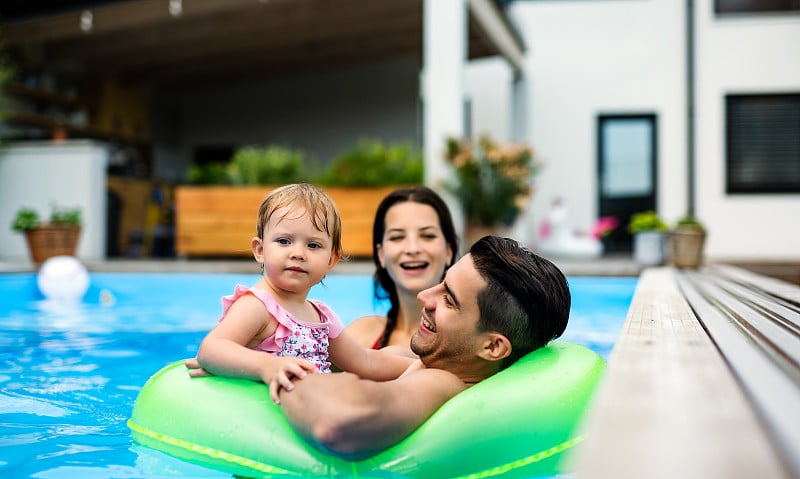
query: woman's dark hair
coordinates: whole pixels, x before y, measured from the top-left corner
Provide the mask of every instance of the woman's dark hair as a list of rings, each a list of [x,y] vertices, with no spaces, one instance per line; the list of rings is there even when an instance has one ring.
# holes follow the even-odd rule
[[[512,345],[511,355],[504,360],[502,367],[508,366],[524,355],[545,345],[562,334],[567,326],[571,304],[571,296],[566,277],[553,263],[522,246],[515,240],[493,236],[485,236],[473,245],[469,252],[475,268],[488,285],[477,296],[480,316],[476,327],[481,331],[496,331],[506,336]]]
[[[414,202],[430,206],[436,211],[439,221],[439,225],[446,241],[452,252],[451,266],[458,252],[458,239],[449,209],[441,197],[433,190],[424,186],[413,187],[394,190],[383,199],[377,208],[373,224],[373,259],[376,268],[373,279],[374,297],[378,300],[389,299],[391,304],[387,315],[387,323],[380,341],[379,347],[385,347],[393,330],[396,326],[399,310],[399,301],[396,286],[386,269],[381,266],[378,254],[378,245],[382,244],[386,227],[385,222],[387,211],[396,204],[406,202]]]

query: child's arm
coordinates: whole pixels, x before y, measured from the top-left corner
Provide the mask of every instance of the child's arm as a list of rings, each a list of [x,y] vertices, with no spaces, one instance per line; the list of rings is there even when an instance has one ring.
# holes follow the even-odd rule
[[[284,387],[291,388],[291,376],[302,377],[317,370],[311,362],[293,357],[280,357],[252,349],[264,339],[275,332],[278,323],[265,309],[262,303],[256,298],[249,294],[241,297],[230,307],[224,319],[203,338],[197,357],[198,364],[207,372],[219,376],[259,380],[268,384],[275,377]]]
[[[409,357],[391,353],[386,351],[369,349],[363,346],[352,336],[343,330],[338,337],[329,339],[329,357],[332,363],[344,371],[353,373],[364,379],[369,379],[377,381],[384,381],[398,378],[415,360]]]

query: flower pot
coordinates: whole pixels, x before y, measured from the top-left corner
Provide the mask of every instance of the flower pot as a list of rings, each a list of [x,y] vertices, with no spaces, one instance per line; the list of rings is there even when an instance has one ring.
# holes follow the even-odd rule
[[[670,236],[671,250],[671,261],[674,266],[679,268],[696,269],[702,264],[703,256],[703,251],[706,235],[705,231],[698,228],[685,227],[685,228],[680,227],[671,232]]]
[[[78,241],[80,234],[81,228],[68,226],[58,225],[46,224],[25,232],[25,236],[32,259],[36,265],[40,265],[49,258],[55,256],[75,256]]]
[[[637,263],[643,266],[656,266],[664,264],[664,242],[665,234],[658,231],[645,231],[634,234],[634,246],[633,244],[634,259]]]

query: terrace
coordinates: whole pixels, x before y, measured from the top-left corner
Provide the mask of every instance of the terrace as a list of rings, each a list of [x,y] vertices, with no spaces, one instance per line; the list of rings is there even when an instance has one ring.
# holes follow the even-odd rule
[[[800,285],[800,267],[796,264],[737,261],[744,269],[712,264],[699,271],[680,271],[667,267],[642,270],[626,257],[559,264],[568,275],[640,275],[640,282],[589,423],[584,453],[576,462],[579,477],[705,477],[798,477],[800,452],[796,428],[800,406],[798,378],[798,311],[800,288],[766,277],[773,276]],[[182,16],[190,25],[166,24],[173,20],[162,2],[136,2],[136,10],[122,2],[94,12],[95,34],[85,36],[72,16],[69,21],[57,16],[3,32],[17,44],[46,43],[49,59],[68,56],[84,60],[88,72],[108,72],[129,83],[168,93],[186,84],[213,84],[235,75],[274,75],[412,52],[422,57],[421,1],[388,1],[362,8],[365,2],[340,1],[330,10],[324,9],[333,2],[312,1],[228,2],[209,2],[187,2]],[[91,271],[254,271],[250,261],[119,260],[85,262]],[[474,58],[498,53],[475,15],[469,18],[469,57]],[[369,263],[357,262],[339,265],[339,271],[371,272]],[[31,271],[29,262],[0,263],[0,271]],[[152,47],[152,38],[169,38],[172,48]],[[195,35],[200,33],[217,47],[210,50]],[[210,14],[221,14],[224,21],[211,20]],[[276,32],[277,18],[281,18],[281,34]],[[98,130],[78,132],[91,136]],[[256,38],[262,45],[248,44]]]

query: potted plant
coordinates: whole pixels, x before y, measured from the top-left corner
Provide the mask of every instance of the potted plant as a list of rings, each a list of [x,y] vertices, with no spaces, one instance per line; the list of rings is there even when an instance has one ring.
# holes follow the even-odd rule
[[[467,222],[466,245],[470,244],[485,234],[496,233],[498,228],[507,228],[513,224],[532,193],[532,180],[543,165],[536,161],[531,147],[523,144],[500,144],[485,135],[480,137],[475,145],[470,141],[447,137],[445,159],[453,167],[456,180],[443,183],[444,188],[454,194],[461,204]]]
[[[322,186],[345,187],[379,187],[420,184],[424,177],[424,163],[420,151],[407,143],[385,144],[379,140],[369,139],[361,139],[352,147],[345,150],[335,157],[329,165],[317,176],[316,181]]]
[[[50,257],[63,255],[74,256],[81,230],[81,210],[77,208],[67,208],[53,205],[48,223],[42,223],[39,214],[33,209],[25,207],[20,209],[11,225],[13,230],[24,234],[33,262],[38,266]]]
[[[664,264],[664,243],[665,235],[669,228],[665,221],[654,211],[650,210],[632,214],[628,226],[628,230],[633,236],[634,241],[633,246],[634,260],[642,266],[654,266]]]
[[[703,249],[707,233],[704,225],[694,215],[688,214],[678,220],[675,226],[670,232],[671,254],[671,261],[674,266],[680,268],[697,268],[701,265],[703,257]]]

